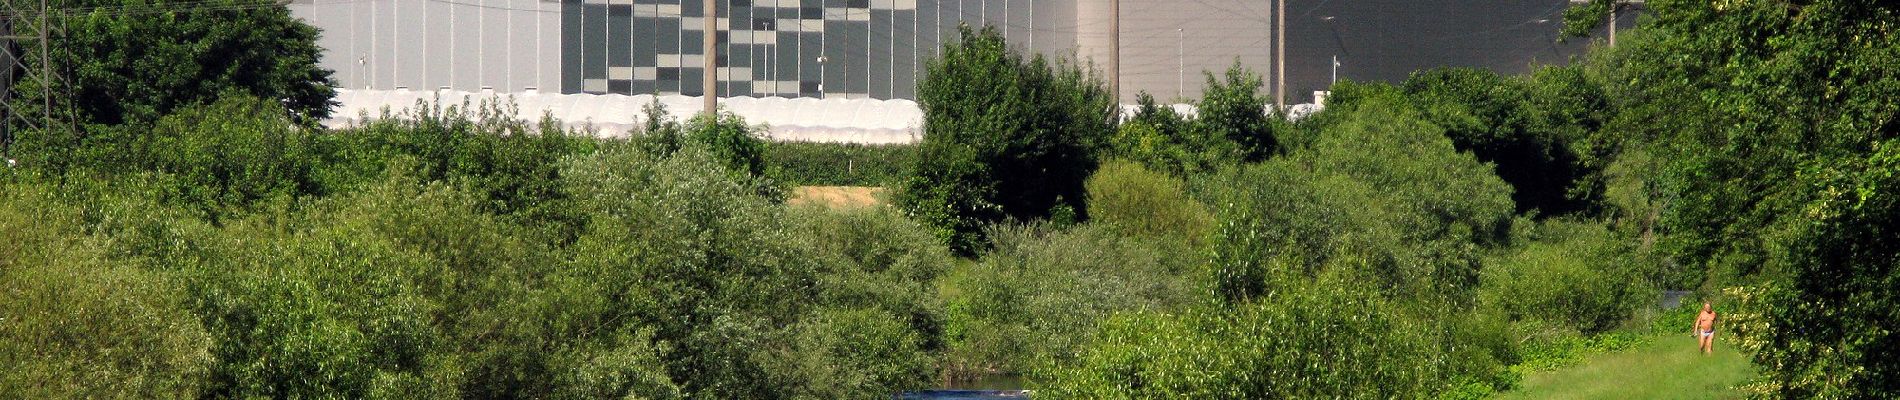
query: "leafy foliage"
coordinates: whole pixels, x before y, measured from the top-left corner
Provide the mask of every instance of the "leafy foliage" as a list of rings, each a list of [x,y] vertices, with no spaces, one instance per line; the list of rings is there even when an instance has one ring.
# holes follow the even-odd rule
[[[58,33],[47,53],[68,79],[50,88],[45,81],[29,80],[9,88],[27,115],[40,115],[49,96],[55,113],[72,118],[79,131],[13,126],[16,153],[25,165],[61,170],[75,166],[97,166],[94,161],[78,157],[104,144],[131,141],[144,132],[137,128],[181,109],[234,96],[251,96],[281,105],[290,121],[309,126],[329,114],[334,90],[329,71],[318,67],[317,30],[292,16],[284,5],[255,0],[220,0],[208,3],[195,2],[104,0],[66,0],[49,2],[51,9],[78,9],[78,14],[48,19]],[[148,7],[153,5],[193,7],[194,12],[120,13],[121,7]],[[26,65],[43,61],[37,44],[21,44]],[[19,19],[21,32],[38,19]]]
[[[1062,62],[1052,63],[1039,55],[1027,58],[1010,50],[995,28],[977,30],[961,27],[959,41],[944,47],[942,57],[931,61],[919,83],[919,101],[925,115],[923,140],[918,149],[918,165],[895,199],[899,206],[937,231],[939,237],[961,254],[972,254],[983,246],[982,225],[1009,219],[1026,221],[1049,217],[1060,209],[1075,211],[1078,218],[1085,218],[1083,181],[1096,167],[1098,153],[1112,130],[1114,105],[1099,79],[1078,66]]]
[[[292,124],[283,115],[283,109],[266,100],[236,96],[202,107],[190,107],[160,119],[150,135],[130,144],[129,157],[144,156],[139,169],[171,175],[178,181],[173,188],[183,203],[193,205],[215,222],[232,212],[244,210],[257,201],[273,196],[307,196],[323,191],[313,175],[313,134]]]
[[[1234,144],[1241,158],[1246,161],[1258,161],[1280,152],[1281,145],[1275,135],[1276,117],[1270,116],[1267,111],[1268,97],[1259,91],[1264,85],[1259,75],[1244,67],[1237,60],[1221,77],[1207,72],[1203,99],[1197,103],[1198,114],[1195,119],[1197,128],[1214,137],[1223,137]]]
[[[1751,2],[1655,2],[1647,5],[1655,17],[1629,39],[1594,56],[1617,113],[1604,128],[1627,141],[1651,168],[1641,175],[1654,189],[1657,247],[1681,264],[1701,273],[1703,288],[1739,285],[1752,333],[1742,340],[1758,350],[1754,361],[1764,368],[1766,394],[1782,397],[1894,397],[1900,366],[1891,352],[1895,336],[1874,326],[1891,318],[1892,251],[1891,144],[1900,129],[1900,81],[1888,67],[1896,62],[1900,10],[1882,2],[1843,0],[1793,3]]]
[[[516,119],[512,103],[503,102],[447,104],[434,100],[420,102],[403,116],[383,115],[364,126],[318,135],[313,163],[324,166],[312,173],[326,192],[345,192],[378,182],[393,168],[400,173],[410,173],[421,182],[445,181],[455,183],[482,194],[479,210],[516,219],[553,237],[571,239],[585,221],[574,210],[564,190],[560,161],[570,156],[591,153],[597,145],[594,140],[566,130],[550,118],[533,123]]]
[[[1484,303],[1501,308],[1511,319],[1549,319],[1562,326],[1587,333],[1603,332],[1615,327],[1635,311],[1657,297],[1658,292],[1650,282],[1647,271],[1656,269],[1660,263],[1637,252],[1633,241],[1621,237],[1600,225],[1558,220],[1548,220],[1534,228],[1529,237],[1520,239],[1521,246],[1487,262],[1482,278],[1482,295]]]
[[[1426,397],[1436,392],[1444,356],[1433,349],[1430,336],[1435,331],[1391,312],[1367,312],[1387,309],[1386,304],[1365,292],[1352,290],[1350,285],[1326,285],[1330,289],[1291,290],[1223,313],[1193,312],[1182,315],[1142,313],[1117,316],[1104,322],[1090,347],[1082,353],[1076,367],[1057,371],[1036,394],[1058,397],[1095,398],[1205,398],[1224,399],[1299,398],[1351,393],[1382,397]]]
[[[735,179],[751,182],[758,193],[782,201],[785,196],[785,188],[773,179],[778,174],[768,162],[768,144],[764,137],[764,127],[748,125],[741,117],[726,111],[713,115],[699,114],[684,123],[671,119],[663,104],[655,101],[644,108],[645,125],[630,142],[643,151],[658,157],[669,157],[684,148],[696,145],[712,153],[715,158],[726,163],[726,168],[736,174]]]
[[[1456,152],[1441,130],[1406,107],[1402,95],[1389,86],[1344,84],[1336,89],[1340,94],[1362,98],[1327,110],[1333,119],[1310,149],[1244,169],[1223,178],[1217,202],[1220,225],[1215,232],[1213,270],[1218,293],[1228,301],[1242,301],[1269,293],[1267,276],[1314,276],[1327,264],[1362,265],[1376,286],[1395,296],[1431,298],[1451,293],[1456,300],[1477,287],[1478,247],[1501,241],[1510,224],[1509,188],[1468,154]]]
[[[960,269],[946,277],[948,318],[944,336],[949,345],[945,357],[954,378],[970,378],[989,371],[1026,373],[1053,365],[1069,365],[1103,319],[1120,312],[1179,310],[1192,301],[1194,293],[1189,275],[1202,258],[1180,241],[1160,241],[1120,235],[1105,225],[1085,224],[1061,232],[1046,226],[999,227],[995,233],[996,247],[979,262]]]
[[[1108,142],[1110,155],[1139,162],[1148,168],[1178,176],[1210,172],[1218,166],[1236,162],[1239,158],[1234,144],[1213,130],[1198,128],[1196,120],[1176,112],[1174,108],[1157,105],[1152,95],[1143,92],[1137,95],[1138,108],[1135,114],[1122,124]]]
[[[1180,240],[1189,243],[1201,243],[1212,229],[1214,220],[1206,205],[1189,196],[1184,183],[1175,178],[1147,170],[1138,164],[1125,161],[1111,161],[1103,165],[1086,183],[1089,202],[1095,222],[1113,226],[1128,236],[1149,238],[1159,240]]]
[[[1561,214],[1582,208],[1592,199],[1571,197],[1581,180],[1592,173],[1581,161],[1572,144],[1584,138],[1574,136],[1590,130],[1597,117],[1589,112],[1593,104],[1602,104],[1602,99],[1589,82],[1566,69],[1553,67],[1540,70],[1536,80],[1518,80],[1473,68],[1440,68],[1414,73],[1404,84],[1408,96],[1433,123],[1445,128],[1446,134],[1460,151],[1469,151],[1481,161],[1495,164],[1496,174],[1514,187],[1512,195],[1519,212],[1538,211],[1545,215]],[[1574,127],[1567,132],[1558,127]],[[1543,89],[1533,93],[1532,87]]]
[[[882,186],[899,184],[905,180],[910,168],[916,164],[917,147],[913,145],[870,145],[849,143],[775,142],[769,144],[769,164],[777,168],[782,178],[789,184],[823,186]]]
[[[79,238],[85,215],[46,186],[15,184],[0,193],[0,263],[0,362],[8,366],[0,372],[0,396],[26,398],[77,396],[111,398],[194,397],[204,388],[213,358],[210,351],[212,336],[186,311],[181,290],[162,273],[107,262],[108,248],[99,241]]]

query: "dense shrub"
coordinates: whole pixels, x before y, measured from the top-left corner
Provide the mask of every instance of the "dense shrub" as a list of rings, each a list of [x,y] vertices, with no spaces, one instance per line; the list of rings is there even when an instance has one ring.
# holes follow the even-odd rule
[[[850,143],[774,142],[769,145],[769,164],[777,168],[781,179],[792,185],[821,186],[890,186],[899,184],[908,176],[909,170],[916,162],[917,147],[913,145],[869,145]]]
[[[1508,186],[1468,154],[1458,152],[1439,128],[1418,115],[1395,88],[1346,84],[1340,88],[1353,102],[1329,109],[1314,138],[1287,154],[1219,176],[1207,183],[1218,206],[1218,225],[1211,234],[1211,258],[1197,274],[1209,299],[1186,313],[1120,315],[1080,347],[1075,362],[1046,369],[1043,393],[1091,398],[1106,397],[1264,398],[1357,395],[1383,397],[1469,396],[1509,387],[1516,378],[1505,366],[1516,359],[1502,319],[1479,308],[1476,299],[1481,253],[1508,240],[1511,212]]]
[[[984,245],[981,226],[1007,219],[1029,221],[1067,212],[1085,220],[1083,180],[1096,168],[1097,154],[1113,129],[1115,105],[1098,77],[1073,63],[1048,61],[1039,55],[1027,57],[1013,51],[993,27],[978,31],[963,27],[959,41],[945,46],[941,57],[930,61],[919,83],[919,101],[924,114],[924,134],[915,171],[894,199],[903,210],[936,230],[940,238],[961,254],[972,255]]]
[[[714,115],[698,114],[683,123],[673,119],[662,104],[656,101],[645,107],[644,127],[634,131],[630,142],[633,147],[656,157],[668,157],[687,147],[697,147],[712,154],[713,158],[725,163],[725,170],[735,175],[735,179],[752,185],[759,194],[781,201],[786,197],[786,189],[777,179],[778,173],[769,156],[770,147],[765,137],[765,127],[749,125],[740,116],[724,110]]]
[[[1599,58],[1616,115],[1606,128],[1657,160],[1642,174],[1664,207],[1657,214],[1657,247],[1677,263],[1701,274],[1687,281],[1704,289],[1742,286],[1762,334],[1745,340],[1761,345],[1753,360],[1762,367],[1765,395],[1794,398],[1900,398],[1900,336],[1885,327],[1900,307],[1895,291],[1896,221],[1895,140],[1900,134],[1900,81],[1891,66],[1900,63],[1900,16],[1890,1],[1828,0],[1792,3],[1750,2],[1657,2],[1646,11],[1655,15],[1642,30]],[[1594,1],[1592,7],[1576,9],[1580,18],[1600,18],[1610,1]]]
[[[766,367],[785,380],[769,390],[789,397],[816,398],[862,398],[924,388],[935,369],[934,359],[924,346],[928,339],[910,326],[904,318],[877,309],[824,309],[804,318],[791,328],[782,353],[770,358]]]
[[[1195,120],[1180,114],[1172,107],[1158,105],[1152,95],[1142,92],[1137,95],[1137,111],[1120,125],[1108,142],[1108,152],[1112,156],[1136,161],[1153,170],[1180,176],[1209,172],[1222,165],[1237,162],[1239,158],[1234,143],[1216,131],[1199,127]]]
[[[1224,138],[1233,144],[1242,160],[1249,161],[1259,161],[1282,151],[1282,146],[1275,134],[1276,127],[1284,125],[1278,120],[1280,113],[1268,114],[1266,95],[1259,91],[1264,85],[1259,75],[1244,67],[1237,61],[1219,77],[1210,72],[1206,73],[1204,97],[1197,105],[1198,114],[1195,120],[1195,128],[1212,137]]]
[[[794,234],[804,239],[803,244],[821,267],[819,281],[822,303],[844,307],[874,308],[901,317],[926,340],[927,347],[933,350],[939,349],[943,320],[936,283],[951,267],[952,257],[944,246],[936,242],[927,229],[888,208],[870,208],[833,210],[816,207],[796,208],[788,215],[794,224]]]
[[[1340,106],[1326,111],[1341,119],[1324,130],[1311,149],[1243,169],[1218,180],[1219,226],[1215,233],[1212,271],[1217,290],[1228,300],[1245,300],[1268,292],[1267,276],[1286,274],[1313,276],[1336,258],[1348,261],[1337,265],[1362,265],[1379,289],[1396,296],[1461,301],[1478,286],[1478,247],[1498,244],[1508,230],[1511,212],[1507,186],[1468,154],[1457,152],[1437,128],[1402,106],[1403,99],[1390,87],[1342,85],[1341,93],[1367,97],[1362,106]]]
[[[865,393],[918,387],[931,373],[919,359],[937,320],[923,283],[942,269],[948,255],[922,241],[868,241],[872,237],[925,239],[922,229],[883,217],[843,218],[805,228],[790,223],[782,208],[753,192],[749,183],[735,179],[708,150],[691,143],[671,156],[659,158],[634,149],[615,147],[570,163],[571,188],[594,218],[575,246],[576,259],[555,277],[584,295],[574,301],[599,302],[582,310],[601,313],[588,319],[651,327],[655,340],[670,344],[662,356],[669,376],[691,396],[765,398],[836,393],[841,390]],[[846,330],[864,340],[883,344],[876,353],[864,353],[833,336]],[[798,232],[835,230],[808,245]],[[830,311],[826,304],[859,311]],[[816,381],[848,386],[811,386]]]
[[[573,210],[563,189],[560,161],[569,156],[590,153],[598,144],[598,140],[568,131],[550,118],[533,123],[516,119],[514,106],[507,102],[444,104],[439,101],[419,101],[405,116],[383,115],[364,126],[332,132],[318,137],[316,180],[329,192],[346,192],[382,182],[382,177],[394,167],[408,169],[417,183],[453,182],[483,195],[478,209],[542,229],[554,238],[569,239],[584,221]]]
[[[1900,284],[1900,236],[1891,230],[1900,218],[1900,140],[1881,141],[1864,159],[1839,160],[1803,173],[1815,177],[1811,190],[1818,195],[1802,208],[1809,220],[1790,223],[1787,247],[1771,262],[1777,273],[1787,274],[1787,281],[1770,283],[1757,294],[1755,312],[1762,315],[1763,328],[1750,338],[1760,343],[1755,346],[1757,363],[1776,366],[1766,374],[1778,395],[1827,397],[1900,397],[1900,335],[1882,325],[1895,319],[1900,297],[1893,289]]]
[[[102,127],[88,138],[83,146],[59,150],[73,164],[51,169],[28,163],[20,171],[53,181],[66,180],[79,187],[114,181],[138,181],[159,186],[139,195],[170,204],[182,205],[214,223],[249,210],[253,204],[268,198],[320,195],[326,191],[316,170],[322,165],[316,158],[318,134],[292,123],[282,104],[249,96],[230,95],[208,104],[181,105],[177,111],[144,124]],[[69,175],[75,179],[60,179]]]
[[[321,193],[313,179],[312,134],[305,129],[292,124],[282,107],[266,100],[233,95],[206,106],[188,108],[158,120],[149,137],[140,139],[131,151],[148,155],[142,169],[170,175],[176,182],[171,189],[186,204],[191,205],[215,222],[261,199],[275,195],[300,196]]]
[[[82,237],[82,215],[42,186],[10,184],[0,190],[0,366],[0,397],[21,398],[93,397],[98,398],[162,398],[195,397],[201,394],[214,361],[210,349],[213,338],[187,311],[181,291],[167,274],[109,262],[102,242]]]
[[[1651,304],[1659,293],[1649,280],[1646,272],[1657,268],[1660,263],[1636,253],[1635,242],[1609,231],[1603,225],[1559,220],[1547,220],[1535,229],[1520,247],[1487,261],[1482,280],[1482,298],[1487,305],[1499,307],[1513,319],[1545,319],[1585,333],[1595,333],[1607,330],[1628,319],[1633,311]]]
[[[1096,222],[1112,226],[1127,235],[1160,240],[1180,240],[1189,243],[1201,243],[1213,227],[1214,221],[1206,206],[1188,195],[1184,183],[1175,178],[1145,169],[1141,165],[1125,161],[1109,161],[1086,181],[1090,213]]]
[[[60,40],[22,44],[14,50],[29,64],[45,63],[64,70],[50,86],[42,77],[18,80],[6,88],[11,112],[30,117],[13,120],[7,130],[16,146],[10,148],[29,167],[62,173],[73,167],[122,172],[117,166],[99,164],[120,143],[143,140],[152,122],[183,109],[238,97],[254,97],[277,106],[280,116],[300,125],[312,126],[330,113],[335,86],[330,71],[319,66],[318,30],[292,14],[287,5],[251,0],[221,2],[219,12],[158,13],[94,13],[100,10],[150,6],[151,2],[118,0],[56,0],[48,3],[49,9],[82,10],[66,18],[47,19],[59,32]],[[51,105],[56,126],[38,127],[45,103]],[[38,29],[38,21],[21,20],[19,30]],[[42,52],[53,59],[41,59]]]
[[[1178,241],[1122,236],[1105,225],[1085,224],[1066,231],[1051,231],[1048,226],[1000,227],[995,230],[996,247],[979,262],[962,268],[946,278],[948,318],[945,335],[950,347],[946,356],[953,375],[963,378],[994,372],[1027,372],[1044,365],[1067,365],[1095,330],[1096,324],[1114,313],[1142,311],[1168,312],[1183,309],[1195,296],[1188,277],[1202,257]]]
[[[1525,83],[1477,68],[1435,68],[1413,73],[1404,84],[1406,93],[1427,119],[1441,126],[1457,148],[1495,165],[1498,177],[1512,184],[1511,196],[1519,213],[1538,210],[1544,214],[1561,214],[1580,207],[1568,198],[1571,187],[1585,173],[1568,145],[1571,138],[1553,133],[1539,121],[1531,109],[1531,91]]]
[[[1201,310],[1180,314],[1153,312],[1119,315],[1104,322],[1072,367],[1055,369],[1040,381],[1037,395],[1061,398],[1192,398],[1237,399],[1333,397],[1345,395],[1398,398],[1428,397],[1439,390],[1447,358],[1432,344],[1436,330],[1392,309],[1373,294],[1342,281],[1321,287],[1286,290],[1270,298],[1217,312]]]

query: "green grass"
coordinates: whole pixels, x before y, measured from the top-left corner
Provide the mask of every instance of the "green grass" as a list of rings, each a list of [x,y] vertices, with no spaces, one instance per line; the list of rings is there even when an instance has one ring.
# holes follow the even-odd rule
[[[1697,350],[1695,340],[1687,334],[1650,337],[1650,342],[1626,350],[1592,356],[1573,366],[1527,375],[1518,390],[1502,393],[1495,398],[1504,399],[1730,399],[1743,397],[1737,387],[1756,375],[1746,357],[1718,338],[1714,355],[1703,355]]]

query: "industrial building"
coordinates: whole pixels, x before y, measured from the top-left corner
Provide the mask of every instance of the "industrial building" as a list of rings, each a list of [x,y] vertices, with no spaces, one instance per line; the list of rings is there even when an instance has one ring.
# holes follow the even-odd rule
[[[324,65],[334,70],[340,86],[353,89],[434,89],[520,91],[532,87],[550,93],[700,96],[703,69],[701,0],[292,0],[292,12],[323,30]],[[1565,0],[1510,1],[1288,0],[1282,16],[1273,2],[1261,0],[1120,1],[1120,85],[1124,102],[1143,90],[1165,100],[1198,98],[1204,70],[1220,71],[1236,61],[1266,75],[1272,63],[1268,46],[1276,40],[1270,20],[1286,19],[1288,102],[1309,102],[1312,91],[1324,89],[1335,78],[1397,82],[1414,70],[1443,65],[1475,66],[1516,74],[1537,63],[1563,63],[1583,46],[1556,40]],[[996,26],[1016,47],[1045,55],[1107,64],[1111,23],[1110,0],[713,0],[717,9],[718,96],[913,99],[921,63],[935,55],[959,24]]]

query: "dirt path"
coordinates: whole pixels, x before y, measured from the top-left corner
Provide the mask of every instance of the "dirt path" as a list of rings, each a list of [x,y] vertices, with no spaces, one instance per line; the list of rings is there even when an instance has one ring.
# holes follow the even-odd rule
[[[787,203],[793,205],[814,204],[832,207],[862,207],[886,204],[885,197],[887,190],[881,187],[835,186],[802,186],[794,188]]]

